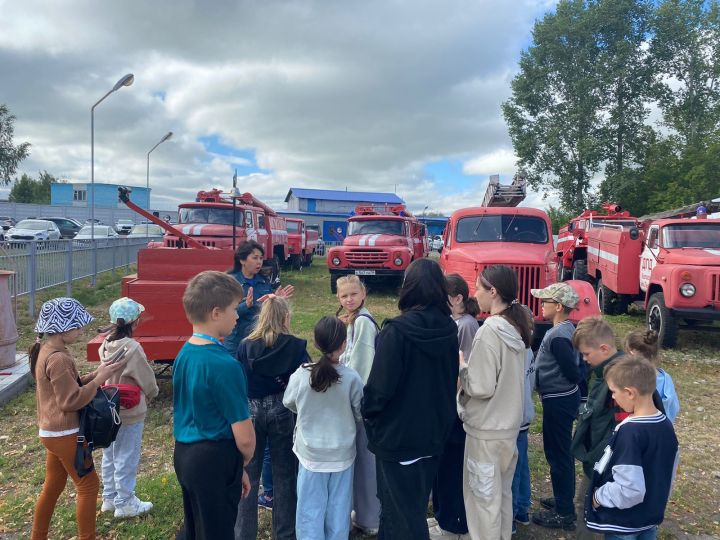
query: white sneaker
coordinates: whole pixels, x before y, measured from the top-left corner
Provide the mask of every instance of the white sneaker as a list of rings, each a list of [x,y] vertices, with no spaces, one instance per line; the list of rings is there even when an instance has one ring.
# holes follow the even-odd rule
[[[427,518],[427,522],[428,528],[432,528],[433,527],[438,526],[438,524],[437,520],[433,517],[431,518]]]
[[[451,540],[458,540],[460,535],[442,529],[438,524],[434,526],[429,528],[429,535],[431,540]]]
[[[126,504],[115,508],[114,517],[117,518],[122,518],[135,517],[148,512],[153,508],[153,504],[150,502],[145,502],[140,500],[134,495]]]
[[[113,511],[115,510],[115,506],[113,501],[109,499],[103,499],[102,507],[101,508],[101,512],[106,512]]]
[[[357,524],[355,518],[356,520],[356,514],[355,510],[351,510],[351,523],[352,527],[356,528],[363,534],[367,536],[377,536],[379,532],[379,528],[371,528],[363,527]]]

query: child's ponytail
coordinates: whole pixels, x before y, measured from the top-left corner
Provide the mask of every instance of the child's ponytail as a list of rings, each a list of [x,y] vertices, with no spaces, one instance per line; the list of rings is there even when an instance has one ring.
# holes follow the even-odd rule
[[[33,378],[36,378],[35,371],[36,366],[42,344],[41,340],[45,333],[39,333],[35,341],[32,345],[28,351],[29,360],[30,368],[30,372]]]
[[[480,307],[476,299],[469,294],[469,288],[467,282],[457,273],[447,275],[446,279],[448,290],[448,295],[453,296],[462,295],[463,301],[464,312],[469,315],[475,317],[481,312]]]
[[[321,358],[310,366],[310,384],[312,389],[318,392],[324,392],[340,379],[340,376],[333,364],[332,355],[341,349],[346,340],[347,335],[347,331],[344,323],[336,317],[325,316],[315,325],[314,332],[315,344],[322,354]]]

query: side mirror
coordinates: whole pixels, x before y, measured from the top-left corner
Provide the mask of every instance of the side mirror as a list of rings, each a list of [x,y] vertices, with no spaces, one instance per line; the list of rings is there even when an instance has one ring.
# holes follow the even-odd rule
[[[637,227],[631,227],[629,231],[629,238],[632,240],[636,240],[638,239],[640,235],[639,230]]]

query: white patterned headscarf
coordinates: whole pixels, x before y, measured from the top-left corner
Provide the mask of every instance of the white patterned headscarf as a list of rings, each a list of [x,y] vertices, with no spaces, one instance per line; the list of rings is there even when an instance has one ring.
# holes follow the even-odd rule
[[[93,319],[92,315],[76,300],[72,298],[61,297],[47,301],[42,305],[35,328],[36,333],[56,334],[66,332],[72,330],[81,328],[89,324]]]

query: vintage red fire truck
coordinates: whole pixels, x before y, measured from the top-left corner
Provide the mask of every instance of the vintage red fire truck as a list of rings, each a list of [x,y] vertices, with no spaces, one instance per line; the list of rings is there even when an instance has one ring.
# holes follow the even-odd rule
[[[637,226],[637,220],[630,216],[629,212],[622,209],[619,205],[605,202],[602,206],[604,212],[593,210],[586,210],[580,215],[571,220],[567,225],[559,230],[556,250],[558,259],[557,276],[558,281],[569,279],[578,279],[583,280],[587,279],[587,234],[591,228],[608,224],[617,224],[627,226]]]
[[[525,198],[525,177],[517,175],[510,186],[499,185],[499,177],[492,177],[482,206],[462,209],[453,213],[449,220],[444,233],[440,264],[446,274],[459,273],[469,285],[471,294],[475,293],[476,276],[488,266],[504,263],[515,270],[519,281],[519,301],[531,309],[541,330],[536,337],[541,337],[550,325],[541,318],[540,302],[529,293],[531,289],[542,288],[556,281],[556,261],[551,232],[551,221],[543,210],[516,206]],[[589,315],[598,313],[592,288],[588,283],[580,281],[569,281],[581,297],[579,309],[572,312],[571,319],[575,321]]]
[[[295,270],[299,270],[304,266],[310,266],[312,262],[318,243],[319,234],[317,230],[306,228],[304,220],[296,218],[285,218],[287,228],[288,238],[289,258],[287,259],[286,266]]]
[[[185,316],[182,304],[182,295],[189,280],[201,271],[210,270],[226,271],[233,266],[232,218],[233,204],[218,190],[199,192],[196,202],[179,205],[180,224],[170,225],[131,202],[128,189],[120,188],[120,200],[130,208],[167,231],[162,242],[138,251],[137,272],[122,279],[122,295],[133,298],[145,306],[143,317],[134,334],[151,361],[171,363],[191,332],[191,327]],[[236,244],[246,239],[255,239],[264,245],[271,268],[279,265],[278,261],[287,251],[287,233],[284,219],[277,216],[275,212],[247,192],[239,197],[236,206]],[[88,360],[98,361],[98,348],[104,336],[99,335],[87,344]]]
[[[388,281],[399,286],[402,282],[406,268],[413,260],[428,256],[427,227],[410,213],[404,205],[382,206],[361,205],[355,208],[355,215],[348,219],[347,235],[344,239],[342,245],[330,248],[327,253],[327,263],[330,274],[331,291],[335,294],[337,280],[341,275],[356,274],[366,281]]]
[[[707,214],[701,213],[699,219],[675,216],[684,214],[671,211],[656,219],[643,219],[639,227],[617,225],[591,229],[588,236],[588,275],[595,282],[599,304],[603,312],[609,314],[624,313],[631,301],[640,300],[645,304],[647,326],[658,332],[661,345],[669,348],[676,345],[681,321],[696,329],[720,319],[720,219],[702,219]]]

